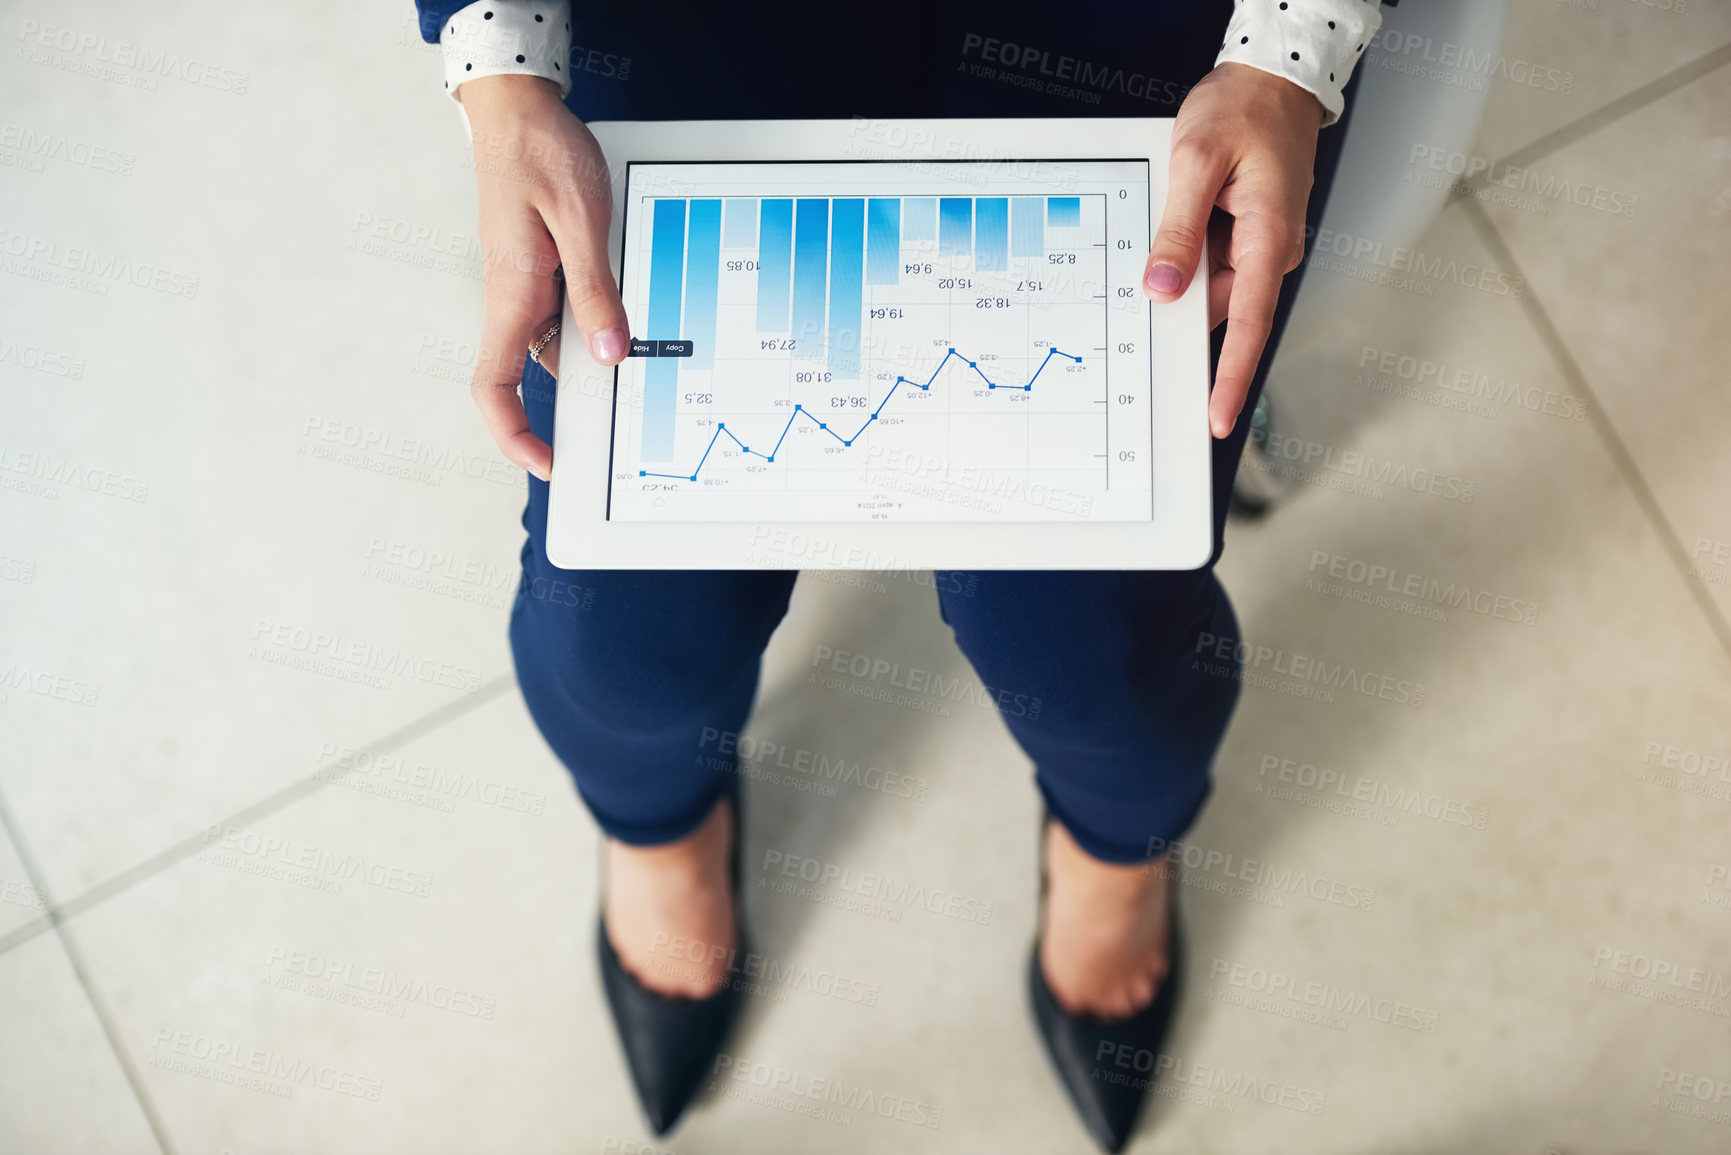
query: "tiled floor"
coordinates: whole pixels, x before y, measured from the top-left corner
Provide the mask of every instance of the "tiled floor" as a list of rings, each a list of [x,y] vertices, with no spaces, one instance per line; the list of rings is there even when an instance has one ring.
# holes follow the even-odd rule
[[[0,75],[8,138],[55,133],[91,146],[38,162],[0,137],[0,301],[0,1152],[648,1152],[593,974],[596,833],[517,698],[503,636],[523,488],[496,461],[445,339],[472,340],[480,301],[475,262],[364,237],[374,219],[468,237],[475,214],[461,131],[403,11],[355,11],[341,36],[208,3],[156,10],[83,0],[18,18],[217,62],[214,84],[99,70],[91,51],[20,52]],[[1719,3],[1515,0],[1475,154],[1531,168],[1526,194],[1453,198],[1416,246],[1434,257],[1505,274],[1516,295],[1473,291],[1445,272],[1390,286],[1321,265],[1276,369],[1277,420],[1288,445],[1373,455],[1416,483],[1370,482],[1333,467],[1273,477],[1287,495],[1266,520],[1233,524],[1223,572],[1252,643],[1386,674],[1418,701],[1299,697],[1277,678],[1246,688],[1194,846],[1334,885],[1353,903],[1231,885],[1226,865],[1197,867],[1183,896],[1193,962],[1166,1083],[1133,1148],[1147,1152],[1701,1154],[1731,1149],[1731,769],[1731,704],[1731,384],[1731,134],[1731,11]],[[913,776],[914,799],[842,784],[832,798],[759,774],[749,788],[752,850],[807,855],[961,894],[991,917],[879,919],[754,888],[748,906],[758,948],[799,975],[753,1000],[731,1056],[915,1105],[936,1127],[851,1111],[844,1123],[717,1091],[659,1151],[1086,1151],[1026,1024],[1019,979],[1034,916],[1034,803],[1027,762],[988,711],[918,714],[806,683],[812,647],[866,648],[964,676],[927,584],[881,574],[804,579],[770,653],[753,735]],[[296,628],[404,647],[463,671],[457,688],[401,676],[366,685],[292,664]],[[15,237],[162,268],[167,288],[55,284]],[[383,449],[340,450],[348,436],[423,440],[480,474],[394,472]],[[1433,592],[1398,605],[1357,579],[1375,565]],[[77,481],[30,479],[21,453],[75,462]],[[476,786],[456,798],[414,788],[438,770]],[[1443,375],[1405,380],[1399,357],[1445,365]],[[415,561],[434,551],[458,560],[453,581]],[[56,351],[46,372],[14,351]]]

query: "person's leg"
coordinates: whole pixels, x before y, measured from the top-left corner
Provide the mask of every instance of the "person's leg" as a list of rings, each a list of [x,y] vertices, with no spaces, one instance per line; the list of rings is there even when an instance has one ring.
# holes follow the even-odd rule
[[[734,915],[728,881],[730,815],[724,804],[736,766],[723,737],[742,728],[755,696],[763,648],[785,612],[796,574],[792,572],[563,570],[551,564],[545,551],[548,486],[531,477],[524,521],[523,573],[511,618],[510,637],[521,693],[542,734],[572,775],[581,796],[607,837],[605,915],[608,937],[625,967],[645,985],[663,993],[699,997],[711,993],[726,974],[726,953],[734,944]],[[554,382],[540,366],[528,361],[521,386],[533,433],[551,440]],[[715,945],[708,964],[674,961],[655,952],[670,937]]]
[[[1187,829],[1210,792],[1208,768],[1238,697],[1238,681],[1202,672],[1196,660],[1197,642],[1205,635],[1236,636],[1236,625],[1228,599],[1210,570],[1191,571],[993,571],[978,573],[971,584],[938,580],[941,611],[964,652],[999,706],[1006,725],[1036,766],[1036,782],[1051,814],[1065,825],[1085,851],[1106,863],[1142,863]],[[972,587],[972,597],[954,592]]]
[[[511,618],[510,638],[522,694],[545,739],[573,776],[581,796],[606,834],[629,844],[646,845],[673,842],[694,830],[726,789],[730,767],[716,736],[741,728],[755,694],[761,652],[785,612],[796,576],[793,571],[689,570],[563,570],[550,563],[545,550],[548,485],[530,476],[520,583]],[[522,387],[533,433],[551,440],[553,378],[537,364],[527,362]]]
[[[1265,351],[1234,431],[1211,445],[1215,549],[1206,568],[1191,572],[982,574],[972,601],[942,594],[941,604],[962,646],[987,684],[1012,691],[1005,722],[1037,766],[1037,781],[1056,820],[1046,835],[1051,884],[1040,954],[1048,982],[1066,1009],[1117,1018],[1147,1004],[1165,971],[1166,888],[1162,872],[1142,868],[1187,831],[1210,791],[1209,767],[1239,693],[1237,658],[1200,660],[1203,635],[1236,643],[1240,634],[1228,600],[1211,570],[1221,554],[1232,483],[1267,376],[1302,281],[1303,266],[1284,280]],[[1327,201],[1354,101],[1356,81],[1347,87],[1344,117],[1320,137],[1306,231],[1312,237]],[[1041,696],[1040,718],[1015,712],[1016,694]],[[1224,328],[1214,333],[1212,358],[1218,361]],[[967,588],[966,583],[939,582],[939,591]]]
[[[523,574],[509,630],[519,681],[527,706],[548,743],[572,775],[581,796],[606,834],[632,845],[654,845],[678,840],[693,831],[727,789],[732,764],[719,737],[741,729],[756,690],[760,654],[786,607],[795,573],[735,571],[572,571],[556,569],[546,560],[540,535],[533,532],[523,551]]]
[[[1239,694],[1239,682],[1217,670],[1204,671],[1195,659],[1198,642],[1207,635],[1236,636],[1237,628],[1228,599],[1209,569],[1194,571],[995,571],[978,574],[967,597],[968,584],[939,578],[940,609],[1017,741],[1036,765],[1036,781],[1053,821],[1044,835],[1050,879],[1040,951],[1045,980],[1065,1010],[1111,1019],[1129,1015],[1151,1000],[1166,971],[1166,879],[1145,866],[1194,822],[1210,790],[1209,768]]]

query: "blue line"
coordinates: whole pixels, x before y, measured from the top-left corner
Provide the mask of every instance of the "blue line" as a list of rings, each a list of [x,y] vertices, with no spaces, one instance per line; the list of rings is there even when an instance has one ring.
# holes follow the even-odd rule
[[[820,421],[800,403],[796,404],[774,447],[768,454],[752,450],[720,422],[698,465],[689,475],[639,471],[639,476],[650,476],[695,481],[713,446],[724,432],[740,446],[743,452],[773,461],[795,420],[802,414],[817,424],[819,429],[828,433],[846,446],[850,446],[878,416],[902,384],[916,385],[923,390],[929,390],[952,357],[965,362],[992,389],[1031,391],[1033,382],[1054,356],[1064,357],[1079,364],[1083,359],[1049,346],[1046,356],[1026,383],[1019,386],[994,383],[971,361],[951,347],[947,349],[945,356],[924,384],[899,375],[885,397],[851,437],[844,438],[829,427],[827,422]]]
[[[874,418],[878,414],[903,382],[903,378],[898,377],[897,381],[893,384],[883,399],[873,411]]]
[[[690,479],[694,481],[698,472],[700,471],[722,430],[722,427],[718,425],[717,431],[712,437],[711,441],[707,447],[703,456],[700,460],[698,467],[694,469]]]
[[[1034,374],[1029,380],[1027,384],[1022,387],[1025,390],[1030,392],[1033,382],[1039,375],[1056,350],[1050,348],[1047,357],[1036,370]],[[1079,363],[1081,359],[1078,357],[1074,359]]]
[[[775,445],[767,457],[768,460],[773,461],[774,455],[779,449],[788,432],[791,428],[794,419],[800,411],[799,407],[796,405],[795,411],[790,417]]]

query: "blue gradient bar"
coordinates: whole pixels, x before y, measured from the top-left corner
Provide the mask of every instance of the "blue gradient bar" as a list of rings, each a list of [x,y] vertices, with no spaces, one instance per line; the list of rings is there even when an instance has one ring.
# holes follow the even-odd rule
[[[685,360],[688,370],[708,370],[713,369],[722,222],[722,201],[718,199],[694,199],[689,202],[689,231],[687,246],[683,337],[692,342],[691,356]]]
[[[787,333],[789,322],[789,302],[793,224],[793,202],[789,199],[763,199],[761,203],[761,242],[759,248],[758,287],[756,329],[760,332]]]
[[[1008,268],[1009,228],[1009,203],[1007,198],[975,198],[975,268],[984,271],[1002,271]]]
[[[971,197],[941,198],[939,209],[939,250],[942,255],[968,255],[972,248],[972,219],[973,201]]]
[[[797,202],[795,236],[791,327],[795,344],[794,356],[805,359],[822,358],[822,340],[824,329],[829,200],[822,198],[800,198]]]
[[[937,203],[935,198],[903,198],[903,240],[910,242],[930,242],[937,240]]]
[[[1044,215],[1040,197],[1016,197],[1010,201],[1010,256],[1015,257],[1029,257],[1038,258],[1044,255]]]
[[[899,198],[873,198],[868,202],[866,244],[866,282],[873,285],[897,283],[900,263],[900,232],[901,202]]]
[[[723,218],[722,246],[730,249],[748,249],[756,247],[758,202],[753,198],[731,198],[726,200]]]
[[[1052,227],[1080,227],[1080,197],[1047,197],[1047,224]]]
[[[830,260],[829,317],[826,339],[829,367],[832,377],[839,380],[858,380],[860,373],[860,359],[866,201],[859,198],[838,198],[833,201],[833,217]]]
[[[680,338],[686,201],[682,199],[656,199],[653,219],[648,311],[645,339],[671,340]],[[643,460],[659,462],[673,458],[675,403],[679,358],[653,358],[646,361],[641,453]]]

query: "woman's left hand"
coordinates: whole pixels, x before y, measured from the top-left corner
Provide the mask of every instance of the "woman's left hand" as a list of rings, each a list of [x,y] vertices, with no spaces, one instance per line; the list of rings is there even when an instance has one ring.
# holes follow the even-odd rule
[[[1209,403],[1210,430],[1216,439],[1229,435],[1246,399],[1270,330],[1283,276],[1297,267],[1304,255],[1304,225],[1323,107],[1314,95],[1290,81],[1244,64],[1220,64],[1190,91],[1178,113],[1173,131],[1168,199],[1144,275],[1145,288],[1156,301],[1169,302],[1180,296],[1193,278],[1215,206],[1231,216],[1231,222],[1209,236],[1208,306],[1211,328],[1224,319],[1229,323]]]

